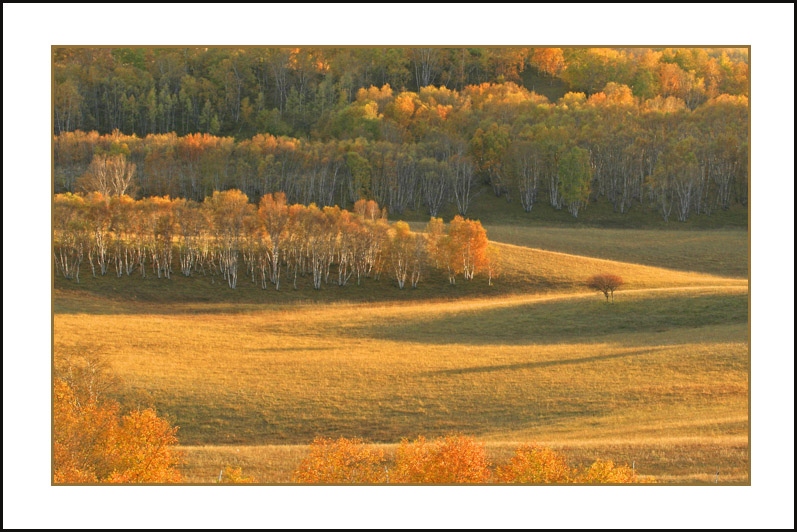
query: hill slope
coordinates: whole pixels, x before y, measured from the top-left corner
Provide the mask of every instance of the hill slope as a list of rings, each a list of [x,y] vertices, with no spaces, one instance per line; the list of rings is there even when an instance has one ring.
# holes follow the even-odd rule
[[[747,481],[748,308],[747,281],[500,244],[504,274],[491,288],[483,278],[448,286],[444,278],[427,280],[416,290],[398,290],[389,280],[369,281],[362,287],[311,289],[305,281],[298,290],[262,291],[243,282],[236,291],[201,278],[146,279],[87,278],[79,285],[55,280],[55,353],[100,352],[127,386],[120,399],[153,406],[179,426],[180,443],[188,446],[188,479],[209,482],[224,464],[243,465],[262,482],[286,482],[306,443],[318,435],[361,437],[390,446],[402,438],[460,431],[488,441],[493,458],[505,457],[517,442],[535,440],[566,450],[576,464],[600,458],[636,460],[644,472],[671,481],[708,481],[718,465],[732,482]],[[612,305],[582,287],[586,276],[606,271],[622,275],[627,283]]]

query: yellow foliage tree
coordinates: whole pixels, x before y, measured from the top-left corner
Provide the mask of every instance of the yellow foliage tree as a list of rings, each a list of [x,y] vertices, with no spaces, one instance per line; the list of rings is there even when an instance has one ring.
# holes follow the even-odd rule
[[[420,435],[414,442],[403,441],[396,452],[395,467],[390,476],[390,483],[433,483],[440,484],[463,483],[485,483],[490,481],[491,475],[484,445],[476,442],[473,438],[460,435],[450,435],[430,442]]]
[[[177,466],[181,459],[180,453],[175,451],[177,427],[171,427],[167,421],[158,417],[153,409],[135,410],[123,416],[119,416],[119,404],[110,400],[100,400],[96,395],[76,393],[66,381],[56,378],[54,389],[54,466],[53,483],[171,483],[180,482],[182,478]]]
[[[588,468],[579,472],[574,472],[573,478],[573,482],[577,483],[600,484],[650,483],[650,480],[643,480],[638,477],[635,470],[625,465],[615,465],[611,460],[605,461],[599,459]]]
[[[234,468],[230,466],[226,466],[224,470],[221,473],[217,483],[226,484],[249,484],[256,483],[256,480],[243,474],[241,467]]]
[[[506,466],[498,468],[497,475],[500,482],[509,483],[569,483],[572,473],[564,457],[558,453],[550,449],[536,445],[530,444],[521,446]]]
[[[383,465],[385,460],[383,451],[369,448],[362,440],[341,438],[334,440],[326,438],[316,438],[312,443],[310,453],[302,462],[293,475],[294,482],[301,483],[335,484],[344,483],[381,483],[386,481],[386,474]]]

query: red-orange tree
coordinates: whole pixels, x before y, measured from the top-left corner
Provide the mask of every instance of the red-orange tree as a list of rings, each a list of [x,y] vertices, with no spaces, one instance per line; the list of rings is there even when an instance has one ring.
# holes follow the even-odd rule
[[[591,276],[587,281],[588,288],[602,292],[605,296],[608,303],[611,295],[611,300],[613,303],[613,295],[614,291],[624,284],[623,279],[619,276],[611,274],[599,274]]]
[[[479,221],[465,219],[456,215],[448,227],[450,262],[457,265],[457,270],[461,262],[461,270],[466,280],[472,280],[475,274],[483,269],[487,263],[487,251],[488,241],[486,232]]]

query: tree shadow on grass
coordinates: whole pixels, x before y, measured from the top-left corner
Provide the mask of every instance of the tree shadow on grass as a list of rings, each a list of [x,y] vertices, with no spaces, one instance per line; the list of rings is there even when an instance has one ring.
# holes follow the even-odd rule
[[[621,338],[623,334],[661,332],[683,328],[694,328],[742,323],[748,320],[748,294],[669,294],[665,292],[643,297],[625,296],[618,291],[614,303],[605,303],[599,295],[592,299],[577,299],[557,301],[546,301],[474,310],[459,310],[435,316],[425,315],[399,323],[368,324],[353,328],[353,334],[378,339],[436,345],[524,345],[555,344],[576,339],[587,342],[609,335]]]
[[[380,280],[366,279],[358,286],[355,282],[342,287],[335,284],[323,285],[320,290],[312,289],[307,278],[300,278],[298,290],[294,290],[290,282],[284,282],[280,291],[273,290],[273,284],[264,290],[243,278],[234,290],[221,281],[210,284],[209,278],[173,275],[171,279],[105,276],[96,278],[84,277],[79,284],[56,276],[53,301],[55,314],[130,315],[152,314],[227,314],[284,308],[289,309],[304,305],[421,302],[435,300],[449,300],[453,302],[461,299],[572,290],[576,288],[570,281],[556,281],[536,276],[527,276],[522,279],[506,279],[489,287],[486,283],[461,283],[451,286],[446,277],[436,274],[425,280],[415,289],[399,290],[393,281],[384,277]]]
[[[563,359],[501,365],[480,366],[445,370],[440,370],[423,373],[423,375],[435,376],[440,375],[458,375],[478,373],[484,373],[500,371],[509,371],[551,367],[556,366],[585,364],[593,362],[598,362],[621,358],[633,357],[653,354],[667,348],[663,347],[659,347],[614,354],[592,356],[569,359]]]
[[[247,349],[247,351],[252,352],[280,352],[287,351],[291,352],[294,351],[329,351],[337,348],[329,347],[271,347],[269,348],[261,348]]]

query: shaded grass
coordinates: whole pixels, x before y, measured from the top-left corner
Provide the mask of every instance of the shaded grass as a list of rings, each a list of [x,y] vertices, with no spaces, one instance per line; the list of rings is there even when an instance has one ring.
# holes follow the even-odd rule
[[[625,332],[654,332],[686,327],[697,327],[735,323],[747,323],[747,291],[743,288],[734,294],[714,293],[665,292],[640,294],[617,292],[614,303],[606,303],[601,294],[587,299],[529,303],[509,307],[456,311],[437,316],[391,324],[380,324],[361,330],[355,327],[350,330],[353,335],[362,334],[376,338],[401,340],[420,343],[493,344],[499,343],[503,345],[559,342],[574,339],[584,341],[610,334],[621,334]]]

